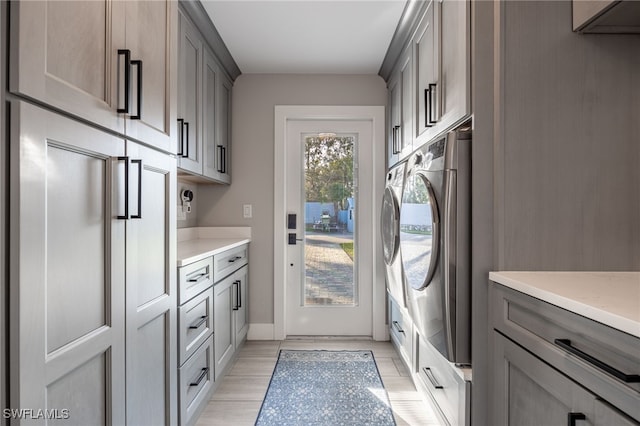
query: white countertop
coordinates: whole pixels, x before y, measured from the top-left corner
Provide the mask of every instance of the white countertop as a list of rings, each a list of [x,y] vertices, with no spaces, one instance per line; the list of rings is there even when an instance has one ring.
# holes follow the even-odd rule
[[[550,272],[500,271],[490,272],[489,278],[493,281],[614,328],[640,338],[640,272]]]
[[[178,267],[184,266],[236,247],[249,243],[251,240],[251,229],[247,227],[221,228],[223,227],[207,227],[205,228],[192,228],[178,229],[177,262]]]

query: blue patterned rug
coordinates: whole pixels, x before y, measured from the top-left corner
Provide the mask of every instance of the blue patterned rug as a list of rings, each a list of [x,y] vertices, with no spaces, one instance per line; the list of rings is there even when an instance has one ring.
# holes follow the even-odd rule
[[[387,393],[382,382],[371,350],[353,351],[292,350],[281,350],[264,400],[256,422],[256,426],[313,425],[375,425],[384,426],[395,425]]]

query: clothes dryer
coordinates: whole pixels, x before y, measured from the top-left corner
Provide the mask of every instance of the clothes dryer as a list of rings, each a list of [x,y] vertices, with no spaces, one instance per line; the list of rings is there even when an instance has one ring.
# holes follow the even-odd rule
[[[389,170],[386,176],[386,184],[383,197],[381,216],[381,228],[384,263],[385,261],[387,291],[399,306],[406,308],[406,297],[405,297],[401,262],[399,254],[400,239],[399,234],[400,210],[400,203],[404,182],[406,166],[406,162],[402,162]]]
[[[409,157],[400,210],[400,251],[408,309],[418,332],[452,363],[470,364],[470,249],[471,231],[470,220],[471,132],[467,129],[451,131],[443,138],[418,149]]]

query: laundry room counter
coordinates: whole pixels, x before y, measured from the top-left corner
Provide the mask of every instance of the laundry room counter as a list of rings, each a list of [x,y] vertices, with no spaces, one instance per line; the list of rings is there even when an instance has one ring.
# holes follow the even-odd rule
[[[178,229],[177,260],[177,266],[181,267],[242,245],[249,243],[251,240],[251,227],[199,227],[197,228],[188,228]]]
[[[489,273],[490,280],[606,325],[640,338],[640,272],[543,272],[521,271],[501,271]]]

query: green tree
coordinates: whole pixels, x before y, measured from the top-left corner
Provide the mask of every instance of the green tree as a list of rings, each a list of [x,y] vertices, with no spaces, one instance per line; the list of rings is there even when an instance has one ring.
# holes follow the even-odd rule
[[[332,202],[336,211],[346,208],[346,200],[354,194],[353,176],[354,158],[354,136],[340,136],[328,137],[310,136],[305,138],[305,192],[307,201],[326,202]]]

